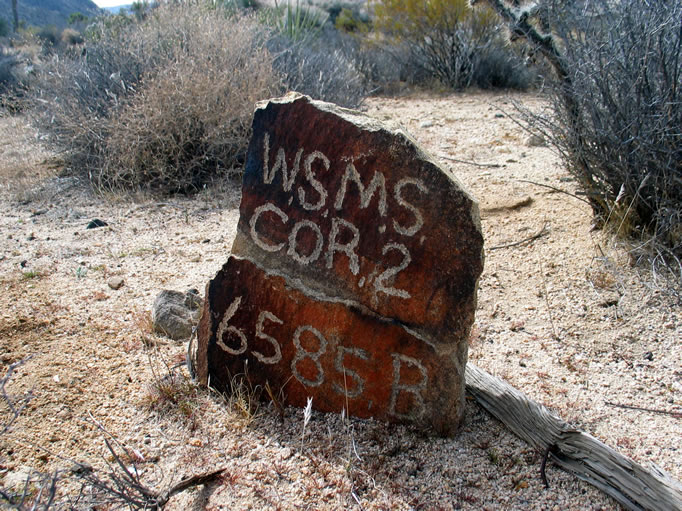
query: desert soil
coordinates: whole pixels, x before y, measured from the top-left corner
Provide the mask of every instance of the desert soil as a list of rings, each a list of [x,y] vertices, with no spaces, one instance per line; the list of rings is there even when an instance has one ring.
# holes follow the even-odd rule
[[[31,390],[33,397],[11,428],[0,437],[0,487],[15,486],[30,471],[64,470],[59,487],[61,498],[74,497],[81,484],[68,470],[71,460],[89,463],[105,477],[110,456],[103,440],[115,436],[124,462],[136,465],[145,484],[162,490],[183,477],[222,467],[227,470],[219,480],[172,497],[167,509],[618,509],[615,500],[548,463],[548,489],[539,477],[542,456],[468,399],[466,420],[459,435],[450,439],[435,438],[404,427],[315,413],[303,432],[303,410],[287,409],[282,414],[266,403],[250,413],[239,410],[240,402],[192,386],[183,367],[186,345],[151,333],[150,312],[155,297],[162,289],[201,290],[227,259],[238,220],[239,184],[232,181],[190,199],[176,197],[162,200],[96,196],[74,177],[58,177],[59,160],[44,148],[21,116],[0,118],[0,164],[2,213],[0,219],[0,359],[3,375],[10,364],[24,360],[4,389],[15,400]],[[682,398],[681,315],[679,302],[645,266],[635,266],[626,248],[592,228],[590,208],[578,199],[540,184],[576,193],[576,188],[552,149],[528,141],[529,136],[508,115],[517,101],[532,109],[543,108],[537,95],[469,93],[368,99],[366,109],[371,116],[400,121],[417,140],[468,187],[480,201],[486,244],[486,266],[480,281],[478,312],[470,343],[470,361],[504,379],[576,426],[644,465],[654,463],[678,479],[682,478]],[[85,229],[95,217],[108,223],[104,228]],[[1,427],[10,415],[5,401],[0,406]],[[107,284],[114,275],[124,279],[118,291]]]

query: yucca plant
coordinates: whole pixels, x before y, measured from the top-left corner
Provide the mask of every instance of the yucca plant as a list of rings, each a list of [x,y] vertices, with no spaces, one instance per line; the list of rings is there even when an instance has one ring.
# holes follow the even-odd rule
[[[295,5],[289,0],[288,0],[286,6],[281,6],[275,1],[276,9],[282,13],[276,19],[276,27],[279,32],[295,42],[298,42],[310,37],[314,37],[320,32],[321,28],[327,20],[328,15],[322,11],[315,9],[305,7],[300,4],[300,0],[296,1]]]

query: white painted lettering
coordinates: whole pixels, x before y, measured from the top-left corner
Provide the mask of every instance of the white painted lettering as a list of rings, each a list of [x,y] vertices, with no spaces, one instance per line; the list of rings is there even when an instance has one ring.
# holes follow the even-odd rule
[[[287,253],[288,255],[301,264],[306,265],[317,260],[321,254],[324,240],[320,229],[314,222],[307,220],[303,220],[296,223],[289,236],[289,247]],[[302,254],[298,251],[297,238],[299,231],[305,227],[309,228],[315,233],[316,237],[315,247],[311,253],[307,256]]]
[[[401,193],[404,186],[409,185],[413,185],[421,192],[428,195],[428,190],[421,180],[407,177],[400,180],[394,187],[394,196],[399,205],[411,211],[415,218],[414,224],[408,227],[404,227],[397,223],[395,219],[393,221],[393,227],[397,233],[408,236],[412,236],[418,232],[423,225],[423,218],[421,212],[413,205],[409,203],[403,198]]]
[[[267,243],[260,238],[257,231],[257,222],[262,214],[268,211],[277,215],[282,220],[282,224],[288,222],[288,215],[272,203],[267,203],[260,206],[254,210],[254,213],[249,222],[251,238],[258,247],[268,252],[276,252],[280,250],[285,246],[284,242],[277,244],[271,244]]]
[[[296,348],[296,353],[291,363],[291,369],[296,379],[304,385],[311,387],[316,387],[320,385],[324,382],[324,374],[323,369],[319,360],[321,356],[327,350],[328,342],[324,336],[316,329],[308,324],[297,328],[294,334],[293,341]],[[301,375],[298,369],[298,363],[307,358],[311,359],[316,367],[317,377],[313,380],[307,379]],[[303,348],[300,338],[302,333],[307,331],[310,332],[317,339],[319,344],[317,350],[313,351],[308,351]]]
[[[264,323],[266,319],[274,323],[283,324],[283,321],[276,317],[275,315],[268,311],[261,311],[258,318],[256,326],[256,337],[265,340],[271,344],[274,350],[274,354],[271,356],[266,356],[259,352],[253,350],[252,354],[261,362],[269,365],[278,363],[282,358],[280,345],[276,339],[264,333]]]
[[[361,180],[361,176],[352,162],[347,165],[339,187],[334,205],[336,210],[341,210],[347,190],[349,181],[355,182],[360,195],[360,205],[361,209],[366,208],[369,204],[376,191],[379,190],[379,211],[381,216],[386,216],[387,206],[385,179],[381,172],[375,172],[374,176],[368,187],[365,187]]]
[[[390,267],[383,271],[375,280],[374,287],[377,293],[381,292],[391,296],[395,296],[401,298],[408,299],[412,296],[407,291],[399,289],[386,285],[385,282],[395,276],[401,271],[407,268],[407,267],[411,261],[411,257],[407,248],[403,244],[393,243],[389,243],[382,248],[382,255],[386,255],[389,251],[394,250],[403,254],[403,259],[399,265]]]
[[[289,192],[299,171],[300,162],[303,152],[302,148],[296,153],[295,160],[290,172],[288,171],[285,152],[283,148],[280,147],[276,155],[275,162],[271,170],[269,168],[270,138],[268,133],[266,133],[264,139],[263,176],[263,182],[266,184],[271,184],[279,170],[281,170],[282,176],[282,186],[284,191]]]
[[[305,210],[312,211],[316,211],[320,209],[324,206],[327,196],[328,195],[321,182],[316,179],[312,170],[312,163],[317,159],[321,160],[326,170],[328,171],[330,167],[330,161],[324,154],[319,151],[314,151],[307,156],[304,162],[304,169],[306,178],[311,185],[319,195],[319,200],[315,203],[307,203],[305,191],[302,187],[298,187],[298,196],[300,204]]]
[[[333,217],[327,253],[327,268],[332,269],[335,252],[341,252],[346,254],[349,259],[349,267],[353,275],[357,275],[359,271],[359,262],[358,255],[354,252],[359,242],[359,230],[351,223],[345,220]],[[352,233],[352,239],[344,245],[337,240],[342,226]]]
[[[227,309],[217,329],[217,344],[226,352],[233,355],[239,355],[245,352],[247,348],[247,339],[244,333],[235,327],[227,325],[236,312],[241,302],[242,297],[240,296],[233,301]],[[239,338],[240,342],[239,348],[234,349],[225,344],[223,338],[226,332],[234,333]]]
[[[389,413],[401,419],[413,419],[418,418],[424,413],[424,399],[422,393],[427,388],[428,376],[426,368],[416,359],[402,354],[392,353],[393,363],[393,383],[391,389],[391,395],[389,405]],[[419,382],[414,384],[409,384],[401,383],[401,367],[403,364],[411,366],[415,368],[419,371],[421,378]],[[410,410],[406,413],[397,411],[398,398],[401,392],[412,394],[414,403]]]
[[[344,362],[344,357],[349,354],[362,360],[369,360],[369,355],[365,350],[358,348],[350,348],[343,346],[338,346],[338,350],[336,354],[335,365],[336,370],[343,375],[344,386],[334,382],[333,387],[335,391],[350,398],[358,397],[364,390],[364,380],[354,371],[345,367]],[[353,386],[348,388],[346,376],[349,376],[354,382]]]

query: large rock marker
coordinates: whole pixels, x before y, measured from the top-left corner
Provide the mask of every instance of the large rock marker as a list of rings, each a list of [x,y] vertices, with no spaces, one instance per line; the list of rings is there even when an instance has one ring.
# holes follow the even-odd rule
[[[259,104],[255,112],[243,183],[238,230],[230,258],[208,286],[199,328],[195,365],[199,379],[219,389],[229,389],[231,377],[246,375],[252,385],[268,385],[276,392],[283,389],[286,404],[304,407],[310,395],[317,410],[339,412],[345,408],[350,415],[414,424],[446,436],[455,432],[463,415],[468,333],[475,316],[477,281],[483,267],[483,244],[477,203],[452,176],[445,172],[399,128],[381,123],[363,114],[293,93]]]

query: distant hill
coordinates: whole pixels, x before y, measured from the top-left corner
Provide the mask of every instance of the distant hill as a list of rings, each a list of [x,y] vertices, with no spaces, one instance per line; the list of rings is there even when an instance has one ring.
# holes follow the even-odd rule
[[[104,7],[103,9],[114,14],[118,14],[121,9],[130,10],[132,6],[132,3],[129,4],[121,5],[110,7]]]
[[[24,21],[27,26],[34,25],[34,26],[55,25],[61,27],[66,26],[68,18],[72,13],[79,12],[89,17],[97,16],[103,12],[90,0],[18,0],[18,14],[20,22]],[[12,17],[11,0],[0,0],[0,17],[4,18],[11,28],[13,22]]]

